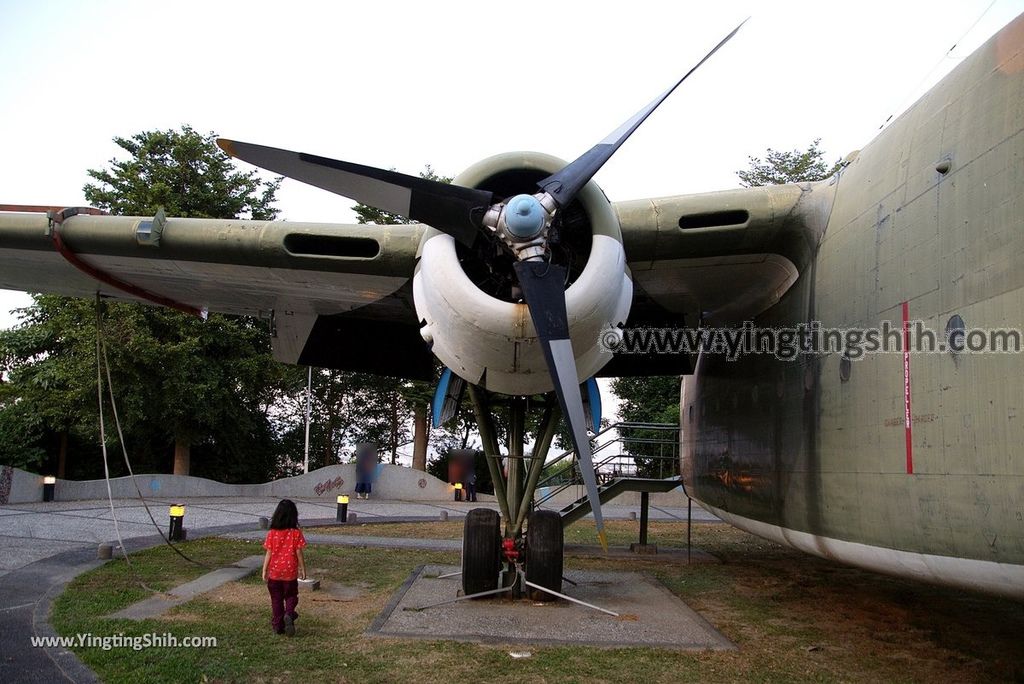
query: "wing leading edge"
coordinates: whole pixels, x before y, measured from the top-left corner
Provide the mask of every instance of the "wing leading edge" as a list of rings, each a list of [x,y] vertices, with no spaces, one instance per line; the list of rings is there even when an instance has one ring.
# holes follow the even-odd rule
[[[409,291],[422,225],[376,226],[199,219],[166,219],[156,241],[152,233],[153,218],[78,215],[68,218],[61,226],[61,238],[75,255],[95,269],[148,292],[212,312],[256,316],[271,319],[275,357],[282,361],[414,377],[430,377],[432,366],[430,352],[420,338]],[[142,300],[83,274],[58,253],[51,239],[51,225],[45,213],[0,212],[0,288],[90,297],[96,294],[127,300]]]

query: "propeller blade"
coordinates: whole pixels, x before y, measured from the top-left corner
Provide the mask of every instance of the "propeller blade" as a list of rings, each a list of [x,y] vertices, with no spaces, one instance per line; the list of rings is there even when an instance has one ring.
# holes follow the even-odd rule
[[[580,387],[569,332],[564,285],[566,278],[565,267],[541,261],[517,261],[514,267],[540,341],[558,400],[563,414],[569,422],[573,443],[579,458],[581,471],[595,520],[599,541],[606,552],[607,547],[597,483],[583,409]]]
[[[279,174],[355,200],[364,204],[430,225],[471,247],[481,231],[483,216],[494,200],[492,193],[338,160],[232,140],[218,139],[217,144],[230,156]]]
[[[745,20],[723,39],[678,81],[591,149],[559,171],[539,182],[539,186],[552,197],[560,208],[567,206],[581,189],[600,169],[625,141],[671,93],[735,35],[747,20]]]

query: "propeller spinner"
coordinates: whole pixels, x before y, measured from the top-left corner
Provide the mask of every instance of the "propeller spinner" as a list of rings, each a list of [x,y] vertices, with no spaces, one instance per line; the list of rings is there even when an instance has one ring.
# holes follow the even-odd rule
[[[580,157],[538,183],[539,191],[534,194],[521,194],[500,202],[488,191],[443,183],[368,166],[253,144],[221,139],[217,143],[229,155],[271,171],[433,227],[470,248],[482,237],[497,241],[516,258],[514,269],[542,347],[544,357],[560,407],[570,424],[572,437],[602,547],[607,548],[598,489],[570,337],[565,297],[566,269],[549,260],[548,232],[559,210],[564,209],[626,140],[671,93],[738,32],[744,22],[727,35],[690,70],[674,84]]]

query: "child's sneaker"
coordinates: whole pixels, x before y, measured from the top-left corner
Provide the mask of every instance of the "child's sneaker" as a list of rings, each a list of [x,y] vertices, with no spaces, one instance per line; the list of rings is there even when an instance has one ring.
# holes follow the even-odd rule
[[[294,636],[295,632],[294,621],[291,615],[286,615],[284,618],[284,632],[288,637]]]

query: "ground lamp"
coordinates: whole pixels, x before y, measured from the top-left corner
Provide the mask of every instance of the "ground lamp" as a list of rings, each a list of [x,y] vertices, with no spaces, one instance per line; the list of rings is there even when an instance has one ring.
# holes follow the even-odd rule
[[[169,511],[170,521],[168,539],[171,541],[185,541],[185,532],[183,526],[183,520],[185,513],[185,509],[184,505],[177,504],[170,506]]]

